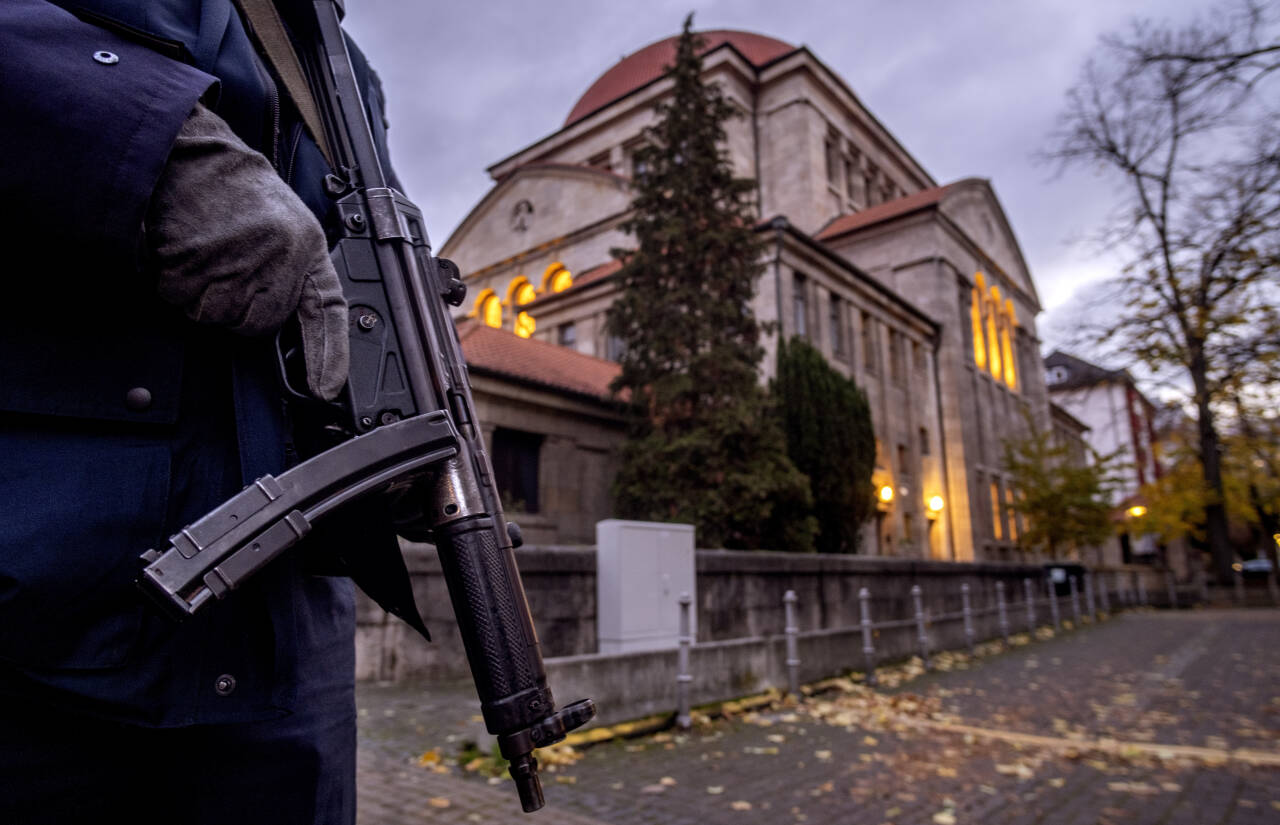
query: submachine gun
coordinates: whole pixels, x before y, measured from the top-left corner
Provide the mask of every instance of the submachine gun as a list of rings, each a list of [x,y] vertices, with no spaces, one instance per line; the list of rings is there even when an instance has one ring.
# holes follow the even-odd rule
[[[532,750],[562,740],[567,732],[594,718],[595,706],[589,698],[556,710],[514,555],[512,535],[505,520],[478,424],[458,335],[445,304],[460,305],[466,292],[453,263],[432,257],[419,209],[387,184],[340,24],[342,13],[338,0],[315,0],[319,43],[315,54],[301,55],[337,171],[325,180],[342,224],[331,255],[350,307],[351,376],[338,403],[342,441],[277,476],[264,477],[172,537],[166,551],[147,551],[140,586],[173,614],[188,616],[226,596],[264,565],[307,535],[316,520],[369,495],[410,501],[420,527],[429,529],[438,553],[489,732],[496,735],[526,813],[543,807],[543,795]],[[282,374],[289,389],[287,358],[282,355]]]

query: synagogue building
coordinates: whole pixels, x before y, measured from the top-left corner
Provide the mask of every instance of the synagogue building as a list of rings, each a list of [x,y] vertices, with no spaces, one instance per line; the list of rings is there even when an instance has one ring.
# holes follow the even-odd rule
[[[766,339],[762,381],[772,375],[779,336],[802,336],[868,394],[877,441],[878,516],[865,527],[865,553],[950,560],[1014,560],[1021,523],[1010,507],[1018,493],[1001,469],[1002,440],[1025,432],[1028,421],[1048,430],[1051,420],[1035,324],[1040,305],[1031,275],[990,181],[978,177],[939,183],[862,103],[848,84],[808,49],[752,32],[704,31],[704,79],[719,85],[741,116],[728,123],[726,149],[738,175],[756,180],[765,253],[753,311],[777,330]],[[672,36],[629,55],[600,75],[571,106],[561,128],[488,167],[494,184],[439,251],[462,268],[470,293],[457,315],[477,401],[510,515],[535,543],[590,543],[596,521],[611,516],[609,488],[623,429],[618,407],[607,392],[621,349],[605,332],[605,315],[618,290],[610,250],[633,244],[618,228],[628,215],[636,151],[672,83],[663,70],[674,62],[676,38]]]

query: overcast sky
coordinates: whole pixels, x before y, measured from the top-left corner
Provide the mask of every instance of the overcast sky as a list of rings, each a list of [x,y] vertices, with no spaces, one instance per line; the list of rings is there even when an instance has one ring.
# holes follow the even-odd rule
[[[679,31],[684,15],[694,10],[696,29],[738,29],[765,34],[809,49],[845,82],[940,184],[972,175],[991,179],[1026,256],[1047,314],[1040,317],[1041,335],[1052,340],[1052,310],[1067,302],[1080,283],[1112,272],[1117,264],[1086,241],[1115,203],[1109,184],[1075,169],[1061,177],[1032,157],[1045,144],[1069,88],[1101,35],[1122,30],[1134,16],[1184,23],[1208,6],[1208,0],[984,0],[980,2],[875,2],[871,0],[652,0],[618,3],[603,0],[428,2],[405,0],[347,0],[347,27],[370,56],[386,86],[394,163],[411,197],[424,209],[434,246],[438,248],[492,184],[484,168],[558,129],[582,92],[621,57]]]

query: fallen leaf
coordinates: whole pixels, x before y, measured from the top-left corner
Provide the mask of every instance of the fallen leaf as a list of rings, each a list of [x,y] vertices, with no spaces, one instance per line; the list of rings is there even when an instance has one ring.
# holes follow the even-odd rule
[[[722,794],[725,790],[723,786],[709,786],[706,789],[707,794],[716,795]]]
[[[952,812],[947,810],[933,814],[932,820],[935,825],[956,825],[956,818]]]
[[[730,809],[737,811],[747,811],[752,809],[752,802],[741,800],[736,800],[730,804]]]
[[[814,756],[818,759],[824,761],[828,760],[832,758],[832,752],[829,750],[819,750],[814,752]]]
[[[1052,778],[1048,780],[1048,784],[1052,787],[1057,788],[1062,788],[1065,784],[1065,779],[1060,777],[1058,778]]]
[[[677,780],[672,777],[668,776],[664,776],[659,780],[659,784],[666,786],[673,786],[677,784]]]
[[[954,778],[959,774],[955,768],[947,767],[937,767],[937,776],[948,778]]]
[[[659,784],[652,784],[641,787],[641,793],[653,794],[665,792],[666,786]]]
[[[872,736],[868,735],[863,738],[863,744],[870,746],[874,746],[878,744],[878,740]]]
[[[768,741],[776,743],[782,743],[786,741],[786,737],[784,735],[776,734],[771,734],[766,737]]]
[[[576,784],[577,780],[577,776],[562,775],[558,775],[554,778],[556,782],[562,784]]]
[[[423,752],[416,761],[419,766],[426,767],[439,763],[442,758],[441,752],[437,747]]]
[[[452,804],[449,799],[442,797],[431,797],[427,800],[429,805],[434,808],[449,808]]]

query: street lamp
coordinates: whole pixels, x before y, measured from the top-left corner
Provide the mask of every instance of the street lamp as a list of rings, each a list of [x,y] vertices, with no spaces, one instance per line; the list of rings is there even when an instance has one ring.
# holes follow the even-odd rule
[[[933,519],[937,518],[940,513],[944,508],[945,504],[944,499],[939,495],[934,495],[929,500],[927,504],[927,514],[929,518]]]

